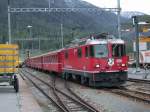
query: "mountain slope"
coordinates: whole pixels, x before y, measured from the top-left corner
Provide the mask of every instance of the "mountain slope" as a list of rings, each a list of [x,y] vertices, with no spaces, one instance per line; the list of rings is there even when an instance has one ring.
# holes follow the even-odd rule
[[[115,14],[110,12],[106,12],[102,10],[103,11],[97,12],[89,12],[85,11],[68,13],[70,12],[61,12],[53,13],[55,12],[49,13],[23,13],[17,14],[19,13],[14,13],[11,15],[12,19],[11,18],[12,26],[12,34],[13,38],[29,37],[29,32],[27,28],[27,25],[32,25],[32,36],[35,37],[48,37],[48,38],[56,36],[60,37],[60,24],[63,23],[64,27],[64,34],[67,39],[65,40],[67,41],[71,40],[72,34],[73,36],[80,35],[86,35],[92,33],[102,32],[106,32],[115,33],[117,29],[117,18]],[[91,8],[95,8],[95,6],[91,4],[84,1],[78,0],[51,0],[51,7],[64,8],[72,7],[77,8],[87,8],[85,7]],[[12,7],[48,7],[48,0],[11,0],[11,3],[10,3]],[[0,21],[0,37],[4,37],[7,38],[7,1],[5,0],[1,0],[0,3],[0,14],[1,12]],[[2,42],[2,38],[1,39]]]
[[[136,11],[124,11],[126,12],[122,12],[121,15],[122,16],[126,18],[132,18],[132,16],[136,16],[145,15],[144,13]]]

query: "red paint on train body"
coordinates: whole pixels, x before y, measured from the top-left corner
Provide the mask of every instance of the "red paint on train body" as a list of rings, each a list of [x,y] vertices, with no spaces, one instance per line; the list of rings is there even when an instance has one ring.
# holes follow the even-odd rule
[[[82,45],[76,44],[73,46],[56,51],[50,52],[49,53],[27,59],[25,63],[26,63],[27,66],[38,69],[56,73],[62,75],[63,78],[68,79],[73,79],[78,80],[83,84],[87,84],[91,86],[118,86],[126,82],[127,76],[127,70],[128,56],[126,55],[125,48],[125,43],[123,40],[119,39],[86,39]]]

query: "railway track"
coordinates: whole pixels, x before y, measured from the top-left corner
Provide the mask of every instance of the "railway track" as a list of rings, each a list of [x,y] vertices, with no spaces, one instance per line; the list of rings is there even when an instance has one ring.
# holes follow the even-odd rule
[[[149,92],[150,94],[150,89],[146,88],[148,89],[142,88],[136,88],[140,91]]]
[[[72,94],[72,96],[65,93],[57,89],[55,85],[55,78],[54,76],[52,83],[53,81],[52,85],[51,85],[38,77],[34,75],[28,71],[23,70],[22,72],[26,73],[31,76],[44,84],[49,87],[52,88],[53,92],[53,93],[55,96],[57,103],[59,103],[60,106],[67,112],[74,112],[72,111],[77,112],[99,112],[99,111],[87,103],[81,98],[77,96],[74,92],[70,90],[68,86],[67,87],[68,91]],[[75,100],[74,96],[75,97],[77,98]],[[72,97],[73,95],[74,97]]]
[[[135,100],[143,102],[150,104],[150,93],[143,92],[135,90],[131,90],[126,88],[119,88],[121,89],[117,89],[107,90],[110,92],[123,96],[134,99]]]
[[[118,89],[105,89],[106,91],[119,95],[127,97],[135,100],[136,101],[144,102],[150,104],[150,93],[145,92],[141,91],[128,89],[124,87],[122,87]],[[68,85],[66,81],[66,84],[65,84],[68,91],[72,94],[74,95],[72,96],[75,96],[79,101],[82,101],[82,102],[82,103],[86,104],[86,103],[83,99],[83,102],[82,100],[82,98],[80,98],[75,92],[70,89],[69,84]],[[59,96],[62,95],[60,93],[56,93],[58,97]],[[53,82],[53,88],[55,85],[55,79]],[[35,75],[33,76],[37,78],[39,78],[35,76]],[[57,91],[57,88],[55,88],[56,90],[54,91]],[[33,74],[32,74],[29,72],[32,76]],[[143,81],[142,83],[144,83]]]
[[[150,80],[138,79],[128,78],[128,81],[133,82],[141,83],[150,84]]]
[[[22,71],[20,71],[20,74],[23,80],[24,80],[28,79],[29,82],[33,84],[35,88],[39,90],[46,98],[56,106],[59,110],[58,112],[60,111],[63,112],[67,112],[65,109],[52,98],[40,87],[33,81],[31,80],[29,76],[28,76]],[[55,111],[57,111],[56,109]],[[26,78],[27,79],[25,79],[25,78]]]

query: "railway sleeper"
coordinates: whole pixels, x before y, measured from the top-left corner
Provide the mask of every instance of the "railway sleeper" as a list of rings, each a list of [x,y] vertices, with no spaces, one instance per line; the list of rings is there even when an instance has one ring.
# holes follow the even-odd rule
[[[144,98],[136,96],[133,94],[127,92],[121,91],[113,91],[111,92],[121,95],[125,95],[123,96],[129,97],[135,99],[139,101],[143,101],[147,103],[150,103],[150,100],[147,100],[147,98]]]
[[[77,111],[85,112],[83,111],[88,112],[84,110],[85,109],[80,106],[76,106],[72,107],[72,106],[68,108],[72,111],[78,112]]]
[[[66,105],[74,107],[72,106],[77,107],[79,107],[75,104],[73,103],[71,104],[69,103]],[[81,106],[80,105],[80,107],[81,107]]]

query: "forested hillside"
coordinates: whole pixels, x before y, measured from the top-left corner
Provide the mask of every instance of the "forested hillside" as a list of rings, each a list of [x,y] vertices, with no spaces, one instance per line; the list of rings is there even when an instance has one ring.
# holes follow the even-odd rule
[[[15,38],[29,38],[29,29],[27,29],[27,26],[30,25],[32,26],[32,37],[34,38],[38,37],[47,38],[51,38],[60,37],[60,24],[63,23],[64,28],[64,32],[65,42],[69,42],[73,38],[71,37],[77,38],[81,36],[84,36],[92,33],[96,33],[107,32],[116,34],[117,28],[117,18],[115,14],[113,13],[102,10],[103,11],[95,12],[89,12],[85,11],[79,12],[71,12],[73,13],[65,12],[55,12],[47,13],[15,13],[11,14],[12,37]],[[0,36],[1,42],[6,41],[8,40],[7,31],[7,0],[0,0],[0,14],[1,12],[0,21]],[[86,8],[84,7],[92,8],[96,8],[93,5],[83,1],[79,0],[51,0],[51,7],[60,8],[75,7]],[[11,7],[40,7],[40,8],[44,7],[48,7],[48,1],[50,0],[10,0],[10,3]],[[47,43],[42,46],[46,46],[49,44]]]

